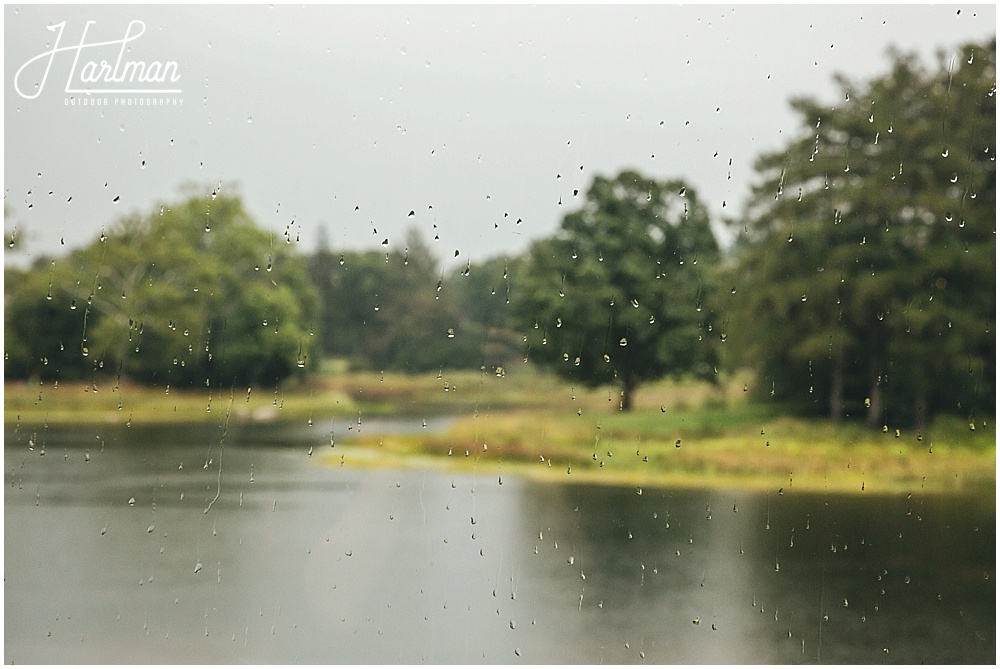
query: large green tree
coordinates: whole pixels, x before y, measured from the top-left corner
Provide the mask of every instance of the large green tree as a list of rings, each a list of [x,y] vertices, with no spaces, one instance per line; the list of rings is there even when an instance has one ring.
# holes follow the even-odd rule
[[[864,416],[872,425],[926,423],[933,411],[993,412],[995,365],[995,41],[961,48],[956,59],[940,58],[937,68],[926,70],[915,56],[893,52],[890,72],[861,85],[839,76],[840,101],[833,105],[805,97],[792,102],[803,129],[784,149],[761,156],[755,165],[760,177],[742,222],[732,283],[736,292],[727,296],[731,333],[744,362],[756,367],[764,388],[793,407],[833,417]]]
[[[215,194],[195,195],[179,203],[162,205],[148,214],[127,216],[108,228],[96,241],[64,258],[39,260],[30,271],[17,276],[5,303],[7,322],[5,345],[18,358],[6,367],[9,374],[70,378],[101,369],[142,382],[221,385],[277,382],[306,366],[312,349],[315,297],[302,261],[285,241],[257,227],[237,197]]]
[[[583,208],[564,217],[557,235],[534,243],[517,278],[514,300],[520,325],[528,332],[529,358],[568,378],[592,386],[614,383],[621,387],[621,409],[631,409],[633,392],[643,381],[687,373],[713,379],[716,350],[702,311],[706,270],[717,260],[718,250],[706,210],[691,187],[680,181],[658,182],[628,170],[613,178],[596,177],[588,192]]]

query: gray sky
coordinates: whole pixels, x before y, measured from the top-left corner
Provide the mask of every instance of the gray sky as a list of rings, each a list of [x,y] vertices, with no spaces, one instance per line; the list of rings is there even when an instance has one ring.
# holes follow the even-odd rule
[[[909,6],[565,6],[103,6],[5,5],[5,234],[17,228],[17,251],[5,247],[5,261],[18,263],[86,244],[121,215],[177,199],[185,181],[239,193],[258,222],[282,234],[288,225],[306,253],[314,250],[323,223],[334,248],[403,247],[406,228],[416,226],[447,265],[525,249],[531,240],[554,233],[563,214],[579,206],[593,176],[631,167],[657,178],[685,177],[717,218],[738,216],[753,179],[752,161],[800,131],[787,103],[792,96],[811,95],[836,104],[835,71],[861,82],[888,69],[887,47],[919,52],[930,65],[936,51],[996,34],[996,8],[991,5]],[[130,42],[124,60],[176,62],[180,94],[93,95],[108,100],[108,106],[67,106],[69,77],[81,78],[85,62],[115,61],[131,20],[143,21],[146,32]],[[13,86],[19,67],[55,46],[58,33],[46,28],[65,21],[59,46],[77,46],[88,20],[87,44],[107,40],[118,44],[55,53],[40,91],[46,57],[25,67],[18,82],[25,98]],[[181,106],[118,106],[116,98],[182,99]]]

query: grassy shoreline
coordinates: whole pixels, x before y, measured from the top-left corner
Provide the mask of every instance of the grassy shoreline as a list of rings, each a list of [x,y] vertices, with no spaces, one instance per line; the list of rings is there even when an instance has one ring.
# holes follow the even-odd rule
[[[663,382],[640,389],[633,412],[619,412],[615,390],[575,388],[551,377],[527,371],[501,378],[493,374],[465,372],[412,376],[363,373],[324,376],[278,388],[172,389],[114,383],[5,383],[4,395],[6,425],[163,425],[173,423],[220,425],[226,421],[296,423],[342,417],[453,416],[455,420],[442,431],[387,435],[363,434],[322,454],[327,466],[440,468],[548,480],[616,485],[733,488],[790,493],[794,491],[877,493],[972,491],[995,499],[995,433],[991,419],[973,426],[954,418],[940,418],[922,435],[913,430],[872,431],[858,424],[782,416],[775,406],[750,403],[741,377],[716,386],[693,382]]]
[[[796,491],[874,494],[882,493],[978,491],[995,497],[995,443],[992,438],[958,441],[949,435],[956,426],[941,426],[942,439],[872,432],[799,419],[771,418],[762,424],[743,422],[729,427],[705,428],[721,411],[697,412],[675,417],[674,425],[659,433],[648,424],[656,421],[659,412],[646,411],[621,419],[585,421],[584,416],[553,416],[545,412],[507,411],[458,420],[440,434],[368,436],[352,442],[353,453],[344,457],[345,464],[368,466],[438,466],[457,471],[474,471],[502,477],[515,474],[541,480],[600,483],[615,485],[732,488],[789,493]],[[334,465],[341,457],[334,452],[324,456]]]

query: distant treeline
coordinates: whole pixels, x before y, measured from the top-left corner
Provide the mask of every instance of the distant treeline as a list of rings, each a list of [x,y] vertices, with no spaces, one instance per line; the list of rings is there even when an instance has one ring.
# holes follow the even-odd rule
[[[444,272],[419,233],[411,228],[402,251],[333,252],[322,242],[319,250],[308,258],[308,274],[320,297],[317,325],[319,350],[324,356],[346,359],[355,368],[391,371],[420,372],[490,366],[492,372],[523,356],[523,345],[515,330],[510,294],[517,259],[498,258],[460,271]]]
[[[839,77],[840,101],[832,104],[802,98],[791,102],[803,125],[782,150],[760,156],[751,201],[738,219],[725,221],[736,243],[720,250],[694,186],[682,180],[659,182],[632,171],[595,179],[581,209],[567,214],[555,236],[536,241],[526,253],[444,271],[416,230],[389,251],[341,252],[324,243],[309,256],[257,226],[234,195],[202,194],[118,221],[90,245],[65,257],[38,259],[29,270],[5,269],[5,378],[70,379],[110,374],[144,382],[229,388],[233,384],[274,384],[290,376],[309,374],[322,358],[343,358],[356,368],[416,372],[467,367],[497,373],[524,359],[585,384],[617,384],[626,411],[636,387],[653,378],[687,375],[710,379],[740,367],[756,370],[756,392],[798,413],[860,418],[875,426],[925,424],[935,412],[959,413],[971,421],[995,413],[995,45],[994,41],[961,48],[961,58],[927,70],[915,57],[896,53],[889,73],[861,85]]]

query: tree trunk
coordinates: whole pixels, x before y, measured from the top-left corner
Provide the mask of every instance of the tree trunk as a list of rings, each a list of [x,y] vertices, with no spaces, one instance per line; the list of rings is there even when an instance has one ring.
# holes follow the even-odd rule
[[[923,383],[918,383],[916,393],[914,410],[917,432],[922,432],[926,430],[928,423],[928,405],[927,392]]]
[[[632,410],[633,394],[637,384],[632,381],[623,381],[621,386],[620,401],[620,410],[626,412]]]
[[[881,375],[876,374],[873,379],[869,397],[870,402],[866,419],[867,424],[871,427],[876,427],[880,424],[882,417],[882,394]]]
[[[843,417],[843,371],[839,360],[834,360],[834,367],[832,373],[829,407],[831,420],[838,421]]]

